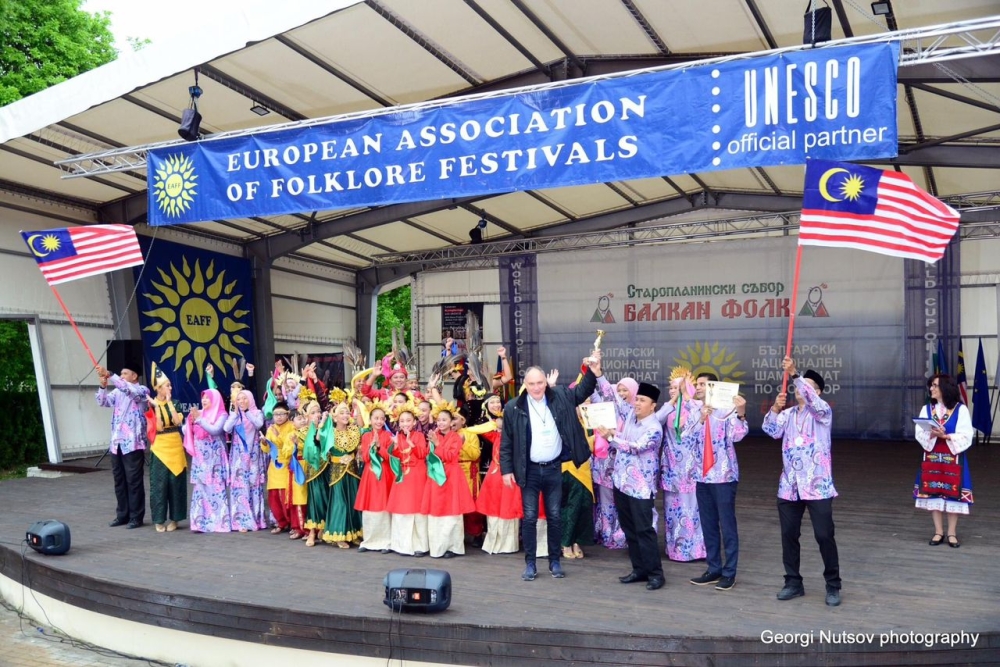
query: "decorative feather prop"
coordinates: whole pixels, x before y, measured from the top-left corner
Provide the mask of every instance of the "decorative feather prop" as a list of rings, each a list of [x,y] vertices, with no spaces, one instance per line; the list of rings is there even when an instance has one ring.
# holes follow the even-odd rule
[[[483,361],[483,345],[478,316],[470,310],[466,317],[466,331],[467,371],[471,380],[482,388],[488,388],[490,373]]]
[[[366,359],[364,354],[356,342],[354,338],[348,338],[345,342],[343,346],[344,355],[345,359],[351,367],[350,375],[353,375],[366,368]]]

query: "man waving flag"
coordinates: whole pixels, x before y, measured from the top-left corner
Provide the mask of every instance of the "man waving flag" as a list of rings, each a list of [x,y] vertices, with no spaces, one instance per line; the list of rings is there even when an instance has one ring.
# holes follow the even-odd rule
[[[846,163],[812,160],[807,162],[802,213],[800,217],[799,245],[847,247],[933,263],[940,259],[959,226],[959,213],[920,188],[905,174]]]

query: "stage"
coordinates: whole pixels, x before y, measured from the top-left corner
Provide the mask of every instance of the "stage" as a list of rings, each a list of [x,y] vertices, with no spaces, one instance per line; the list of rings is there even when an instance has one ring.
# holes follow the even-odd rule
[[[775,496],[780,468],[779,444],[759,437],[737,444],[742,476],[737,501],[741,549],[737,585],[728,593],[690,585],[687,580],[704,572],[705,564],[664,562],[666,587],[650,593],[641,584],[621,585],[616,579],[629,571],[627,553],[590,546],[585,559],[563,561],[568,577],[554,581],[541,560],[536,582],[521,582],[523,555],[490,556],[468,546],[466,556],[445,561],[346,551],[323,545],[313,548],[267,533],[199,535],[186,530],[157,534],[149,523],[139,530],[106,527],[115,512],[111,471],[51,479],[32,478],[0,482],[0,575],[78,609],[164,628],[258,644],[345,656],[466,665],[863,665],[990,664],[1000,663],[1000,620],[995,562],[1000,562],[998,464],[996,447],[974,447],[969,456],[977,501],[970,516],[959,518],[960,549],[927,546],[933,530],[929,514],[915,509],[910,495],[921,452],[917,443],[835,442],[834,477],[840,496],[833,505],[843,582],[843,604],[836,609],[825,606],[822,566],[807,517],[803,526],[802,570],[807,595],[784,603],[774,599],[783,577]],[[383,604],[383,575],[395,568],[447,569],[454,580],[451,609],[437,615],[393,614]],[[47,557],[28,551],[22,564],[20,543],[29,524],[52,517],[70,525],[73,545],[68,555]],[[953,641],[926,633],[958,633]]]

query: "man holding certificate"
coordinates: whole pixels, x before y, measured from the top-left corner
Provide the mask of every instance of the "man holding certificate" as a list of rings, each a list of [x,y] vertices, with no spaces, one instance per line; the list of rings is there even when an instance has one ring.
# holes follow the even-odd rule
[[[624,584],[645,580],[647,590],[657,590],[665,584],[653,518],[653,511],[658,479],[660,450],[663,430],[656,415],[656,407],[660,394],[658,387],[640,382],[634,403],[623,400],[614,387],[602,376],[598,381],[598,388],[604,400],[616,406],[620,427],[597,426],[596,431],[602,435],[616,452],[612,474],[615,502],[622,528],[625,534],[632,567],[632,572],[618,579]]]
[[[716,590],[725,591],[731,590],[735,584],[739,552],[739,542],[735,506],[739,472],[734,444],[744,438],[748,431],[745,415],[746,401],[732,390],[717,392],[718,377],[711,373],[701,373],[696,380],[696,400],[704,401],[700,420],[694,420],[690,428],[694,447],[696,494],[706,551],[707,571],[702,575],[689,581],[699,586],[715,584]],[[709,400],[708,391],[713,386],[713,402]],[[721,561],[723,545],[725,550],[725,562]]]

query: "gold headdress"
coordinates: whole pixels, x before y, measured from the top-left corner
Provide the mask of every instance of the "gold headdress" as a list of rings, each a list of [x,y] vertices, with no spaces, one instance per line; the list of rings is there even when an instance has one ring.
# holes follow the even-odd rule
[[[301,384],[301,376],[293,372],[289,371],[284,371],[279,375],[278,379],[279,385],[283,388],[286,384],[287,380],[292,379],[297,384]]]
[[[691,370],[684,366],[679,366],[674,367],[671,371],[669,378],[669,381],[672,382],[677,379],[686,377],[687,378],[691,378]]]
[[[436,420],[442,412],[448,412],[452,418],[459,414],[457,406],[454,403],[445,401],[441,401],[433,404],[430,413],[431,419]]]
[[[307,386],[303,386],[300,390],[298,395],[300,404],[306,404],[312,402],[316,402],[318,398],[313,390]]]
[[[158,389],[165,384],[169,383],[169,379],[165,375],[154,362],[151,366],[151,376],[153,379],[153,387],[154,391]]]
[[[342,389],[338,387],[334,387],[334,388],[330,390],[328,394],[330,402],[334,404],[342,403],[347,401],[348,397],[347,393]]]
[[[397,422],[401,414],[408,412],[416,419],[418,415],[418,410],[411,400],[406,402],[407,403],[392,406],[387,413],[389,417],[393,422]]]
[[[367,406],[367,411],[369,415],[376,410],[381,410],[388,417],[393,407],[387,403],[380,401],[376,400],[369,406]]]

